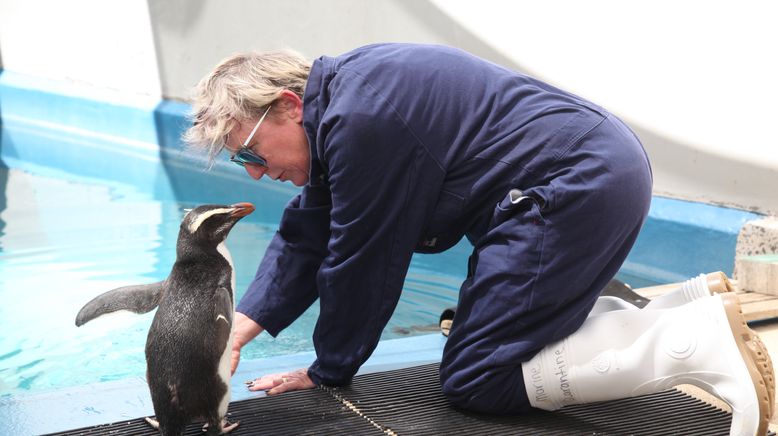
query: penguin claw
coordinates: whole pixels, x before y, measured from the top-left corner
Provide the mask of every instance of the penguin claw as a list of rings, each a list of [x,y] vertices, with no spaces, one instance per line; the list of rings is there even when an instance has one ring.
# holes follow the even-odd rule
[[[146,417],[145,420],[148,424],[152,426],[154,429],[159,430],[160,426],[158,421],[152,418],[148,417]]]
[[[225,418],[221,420],[220,430],[220,434],[225,434],[230,432],[239,426],[239,422],[231,423]],[[209,423],[205,423],[202,428],[202,432],[207,432],[209,427]]]
[[[223,419],[221,425],[221,434],[225,434],[230,432],[239,426],[239,422],[230,423],[230,422],[225,419]]]
[[[239,422],[231,423],[225,418],[221,420],[220,430],[220,434],[225,434],[230,432],[239,426]],[[205,423],[202,428],[202,432],[207,433],[209,428],[209,423]]]

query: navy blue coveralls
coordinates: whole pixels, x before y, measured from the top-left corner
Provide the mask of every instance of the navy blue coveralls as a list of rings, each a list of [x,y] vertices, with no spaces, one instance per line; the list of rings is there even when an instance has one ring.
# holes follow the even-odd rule
[[[321,57],[313,63],[304,96],[304,127],[311,147],[312,163],[310,183],[286,207],[279,229],[268,248],[253,282],[237,308],[274,336],[293,322],[318,298],[321,310],[313,335],[317,358],[307,372],[315,384],[346,385],[373,351],[399,299],[413,252],[440,252],[453,246],[465,235],[474,246],[467,278],[461,288],[456,315],[442,359],[440,373],[444,393],[454,404],[467,409],[499,413],[529,409],[520,366],[548,344],[570,335],[582,324],[602,288],[614,276],[634,242],[649,207],[652,180],[648,160],[637,138],[621,121],[598,106],[542,82],[448,47],[400,44],[366,46],[337,57]],[[509,190],[518,188],[526,198],[511,203]]]

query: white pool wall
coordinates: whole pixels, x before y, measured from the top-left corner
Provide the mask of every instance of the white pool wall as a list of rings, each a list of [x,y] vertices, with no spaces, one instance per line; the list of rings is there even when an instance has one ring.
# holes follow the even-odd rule
[[[521,70],[600,103],[629,122],[642,139],[653,162],[656,194],[736,207],[775,215],[778,211],[778,197],[772,193],[778,178],[778,144],[771,129],[777,114],[773,104],[778,98],[778,57],[772,55],[778,31],[772,22],[778,11],[776,2],[749,0],[736,2],[690,0],[683,2],[669,0],[621,2],[614,0],[536,2],[497,0],[385,0],[283,1],[128,0],[107,2],[98,0],[0,0],[0,61],[6,70],[43,78],[80,83],[137,95],[186,100],[193,85],[219,60],[237,51],[291,47],[312,58],[323,54],[334,55],[363,44],[384,41],[439,43],[457,46],[504,65]]]

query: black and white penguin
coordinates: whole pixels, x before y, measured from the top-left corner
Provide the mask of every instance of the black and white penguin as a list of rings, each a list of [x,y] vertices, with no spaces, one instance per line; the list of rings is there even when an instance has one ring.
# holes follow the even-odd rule
[[[77,315],[76,325],[80,326],[102,315],[121,310],[142,313],[158,308],[149,331],[146,344],[147,379],[157,420],[147,418],[148,422],[159,429],[163,435],[182,435],[188,423],[195,420],[205,420],[209,435],[230,432],[238,423],[228,424],[225,418],[230,398],[230,370],[233,331],[235,276],[231,258],[224,241],[235,223],[256,209],[249,203],[239,203],[234,205],[206,205],[197,207],[186,214],[180,228],[177,244],[177,258],[169,276],[163,281],[147,285],[121,287],[102,294],[85,305]]]

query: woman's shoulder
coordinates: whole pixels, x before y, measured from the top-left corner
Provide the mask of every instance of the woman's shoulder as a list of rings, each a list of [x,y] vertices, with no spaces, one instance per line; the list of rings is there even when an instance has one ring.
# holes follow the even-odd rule
[[[356,48],[334,58],[336,64],[342,67],[347,67],[357,65],[378,65],[382,66],[403,65],[406,69],[415,65],[423,65],[429,67],[438,67],[441,60],[475,61],[476,57],[462,50],[450,46],[430,44],[402,43],[377,43]]]

